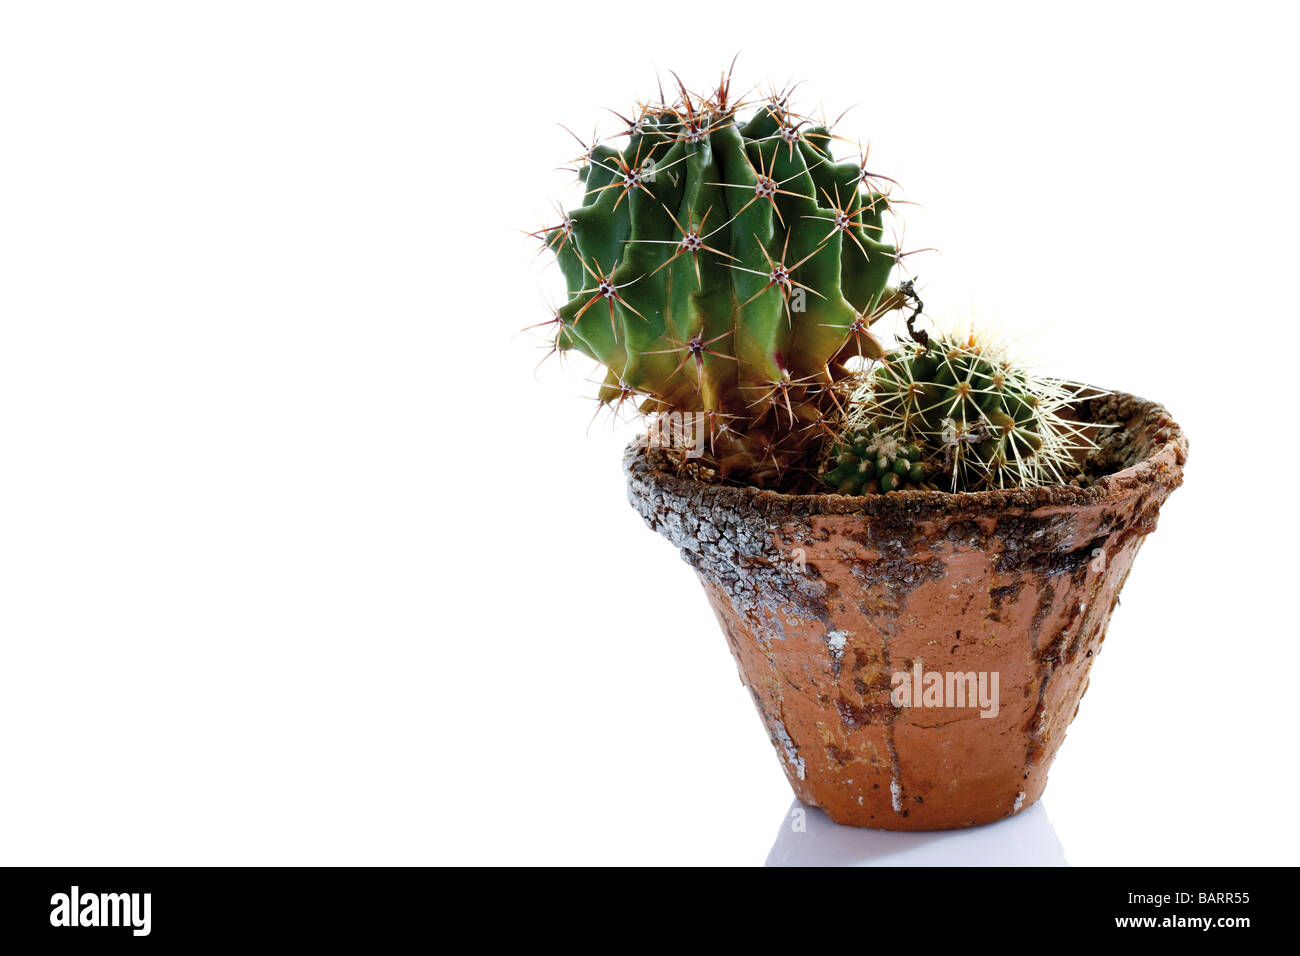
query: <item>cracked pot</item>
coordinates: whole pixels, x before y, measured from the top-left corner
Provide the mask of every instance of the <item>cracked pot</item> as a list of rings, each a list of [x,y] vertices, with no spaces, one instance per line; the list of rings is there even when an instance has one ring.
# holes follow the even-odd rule
[[[841,824],[899,830],[949,829],[995,821],[1031,806],[1043,792],[1049,767],[1076,712],[1118,595],[1142,540],[1155,528],[1159,508],[1181,481],[1187,441],[1161,406],[1127,395],[1113,394],[1079,403],[1080,420],[1115,426],[1097,431],[1098,446],[1085,463],[1085,485],[958,494],[924,491],[862,496],[791,495],[682,478],[665,453],[633,443],[625,458],[630,500],[650,527],[666,536],[696,570],[796,796]]]

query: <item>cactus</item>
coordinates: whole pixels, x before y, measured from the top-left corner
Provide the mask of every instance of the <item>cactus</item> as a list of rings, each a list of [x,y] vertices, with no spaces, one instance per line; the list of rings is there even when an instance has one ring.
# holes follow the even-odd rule
[[[890,353],[854,391],[846,417],[846,435],[865,426],[887,430],[901,441],[925,448],[927,471],[955,491],[1028,487],[1067,482],[1077,470],[1078,454],[1093,446],[1082,426],[1062,418],[1060,411],[1079,397],[1079,387],[1033,376],[1010,361],[1002,345],[972,330],[966,334],[946,333],[904,343]]]
[[[837,428],[843,413],[834,386],[848,376],[850,358],[877,359],[883,352],[868,326],[908,300],[888,282],[904,254],[882,237],[892,181],[868,170],[866,154],[851,162],[833,160],[831,127],[793,113],[784,93],[765,98],[745,122],[737,116],[746,105],[732,102],[729,72],[708,96],[696,95],[678,83],[678,97],[639,106],[619,137],[621,148],[600,140],[583,153],[579,175],[584,187],[583,204],[535,235],[557,255],[567,286],[567,300],[549,321],[553,351],[579,350],[606,367],[598,401],[615,409],[632,402],[644,413],[694,413],[708,422],[704,463],[731,480],[790,487]]]
[[[832,448],[830,461],[832,466],[820,476],[822,481],[841,494],[857,494],[916,489],[926,480],[927,470],[924,460],[927,456],[919,445],[906,444],[899,431],[879,431],[870,424],[861,424],[852,429]]]

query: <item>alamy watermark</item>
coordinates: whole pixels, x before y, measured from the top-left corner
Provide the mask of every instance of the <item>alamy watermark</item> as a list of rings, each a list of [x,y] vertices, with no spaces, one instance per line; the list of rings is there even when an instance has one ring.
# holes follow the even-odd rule
[[[73,885],[68,893],[56,893],[51,898],[50,924],[55,927],[130,927],[134,936],[149,936],[151,929],[151,893],[104,893],[82,892],[79,886]]]
[[[910,707],[933,708],[979,708],[981,718],[995,718],[999,711],[999,672],[952,672],[924,671],[920,659],[914,661],[911,671],[896,671],[891,677],[891,703],[897,708]]]
[[[698,458],[704,453],[708,431],[708,414],[703,412],[685,412],[674,411],[657,413],[650,417],[647,440],[649,447],[685,451],[685,458]]]

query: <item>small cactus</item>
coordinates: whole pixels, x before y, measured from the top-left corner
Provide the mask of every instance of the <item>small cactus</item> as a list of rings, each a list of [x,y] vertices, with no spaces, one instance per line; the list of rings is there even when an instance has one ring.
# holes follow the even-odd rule
[[[868,423],[855,427],[832,448],[829,468],[819,477],[839,494],[851,495],[917,489],[925,480],[928,471],[923,461],[926,456],[918,445],[906,443],[898,431],[880,431]]]
[[[865,151],[852,161],[837,162],[831,154],[832,127],[792,112],[785,92],[766,97],[743,121],[727,74],[710,94],[699,95],[678,84],[677,97],[639,105],[615,140],[585,147],[578,172],[585,189],[581,207],[562,213],[560,222],[533,234],[557,255],[567,286],[567,299],[550,320],[552,351],[579,350],[606,367],[598,401],[615,409],[630,399],[644,413],[687,413],[707,417],[709,432],[703,462],[725,477],[765,485],[785,485],[792,466],[807,467],[841,423],[842,409],[834,387],[848,377],[851,358],[877,359],[884,351],[868,329],[879,317],[909,301],[889,280],[905,254],[883,237],[893,181],[869,170]]]
[[[935,483],[959,491],[1031,487],[1068,481],[1078,468],[1078,454],[1093,446],[1080,425],[1066,420],[1059,412],[1079,397],[1080,389],[1058,381],[1034,377],[1008,360],[1001,344],[973,331],[964,335],[951,333],[928,336],[928,341],[907,341],[889,354],[853,393],[846,419],[846,434],[854,435],[864,426],[884,431],[927,452],[925,464]]]

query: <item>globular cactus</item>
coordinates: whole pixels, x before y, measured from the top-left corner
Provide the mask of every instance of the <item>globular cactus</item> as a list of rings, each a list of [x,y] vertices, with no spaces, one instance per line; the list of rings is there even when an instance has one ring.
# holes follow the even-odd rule
[[[879,430],[868,423],[851,428],[832,448],[828,469],[819,477],[838,493],[848,495],[918,489],[926,479],[927,469],[924,460],[927,456],[919,445],[906,443],[900,432]]]
[[[877,359],[883,351],[867,327],[907,299],[888,283],[903,254],[883,237],[891,181],[868,170],[865,155],[846,163],[832,159],[830,128],[792,112],[783,93],[764,99],[748,120],[737,118],[746,105],[732,102],[728,74],[709,96],[696,95],[678,84],[677,99],[639,105],[616,146],[600,141],[585,152],[579,174],[585,188],[582,205],[564,214],[559,223],[535,233],[558,257],[569,295],[550,323],[555,351],[579,350],[606,367],[598,400],[616,408],[629,401],[645,413],[697,413],[709,426],[703,462],[733,480],[789,487],[833,432],[843,415],[833,387],[848,375],[847,361],[854,356]]]
[[[1062,418],[1061,411],[1079,397],[1080,389],[1058,381],[1034,377],[1010,361],[1001,344],[973,331],[919,337],[929,341],[908,341],[889,353],[853,393],[847,416],[847,435],[864,426],[889,430],[905,442],[923,447],[927,451],[926,467],[934,482],[954,491],[1031,487],[1068,481],[1077,473],[1080,453],[1093,446],[1081,425]]]

